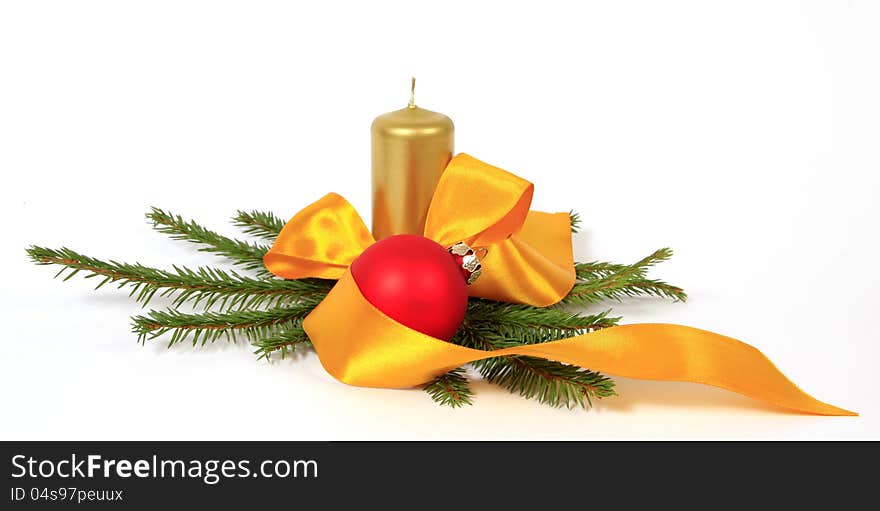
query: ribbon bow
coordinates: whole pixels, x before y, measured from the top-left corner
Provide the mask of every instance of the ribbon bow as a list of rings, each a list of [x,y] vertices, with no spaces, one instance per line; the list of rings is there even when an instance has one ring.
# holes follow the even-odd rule
[[[529,211],[534,187],[531,183],[503,170],[480,161],[466,154],[460,154],[452,159],[441,176],[428,211],[424,235],[447,247],[462,241],[473,247],[491,247],[482,261],[483,268],[492,268],[468,287],[472,296],[545,307],[556,303],[566,296],[575,283],[569,213],[552,214]],[[340,279],[357,256],[375,241],[359,215],[344,198],[334,193],[329,193],[297,214],[287,223],[264,260],[266,266],[273,274],[290,279],[309,277]]]
[[[468,362],[504,355],[521,355],[545,358],[630,378],[695,382],[716,386],[792,410],[823,415],[857,415],[815,399],[786,378],[758,349],[735,339],[692,327],[668,324],[630,324],[603,329],[557,341],[489,351],[471,349],[425,335],[392,320],[365,299],[347,268],[375,240],[354,208],[340,195],[331,193],[303,209],[288,222],[263,260],[268,270],[281,277],[291,279],[314,277],[339,280],[323,301],[305,319],[303,325],[324,368],[339,381],[358,386],[397,388],[417,386]],[[529,211],[534,186],[519,177],[462,153],[452,159],[439,180],[428,212],[424,235],[447,247],[461,240],[473,247],[485,247],[489,250],[482,262],[483,274],[468,290],[472,296],[544,307],[559,302],[575,283],[569,214]]]

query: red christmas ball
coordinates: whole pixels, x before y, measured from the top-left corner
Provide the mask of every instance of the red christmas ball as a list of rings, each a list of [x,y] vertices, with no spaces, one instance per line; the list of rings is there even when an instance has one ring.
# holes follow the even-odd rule
[[[385,314],[403,325],[438,339],[449,340],[455,333],[463,320],[467,305],[467,285],[452,255],[444,247],[425,237],[413,235],[396,235],[378,241],[365,250],[351,265],[350,271],[362,294],[369,302]]]

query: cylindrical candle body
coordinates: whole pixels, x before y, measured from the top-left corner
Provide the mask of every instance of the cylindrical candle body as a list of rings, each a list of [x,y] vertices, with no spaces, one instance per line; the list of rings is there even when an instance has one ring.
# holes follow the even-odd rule
[[[372,232],[375,239],[379,240],[395,234],[422,234],[430,201],[439,178],[452,156],[454,145],[454,127],[450,118],[442,114],[411,106],[376,117],[372,125]]]

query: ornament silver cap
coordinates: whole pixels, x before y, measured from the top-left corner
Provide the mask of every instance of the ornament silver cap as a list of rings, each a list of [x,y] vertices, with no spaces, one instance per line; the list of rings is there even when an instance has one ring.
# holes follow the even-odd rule
[[[482,273],[481,257],[485,257],[487,251],[485,248],[474,250],[470,246],[463,242],[458,242],[448,248],[448,250],[453,256],[457,256],[461,258],[461,265],[467,278],[467,284],[470,285],[478,279]]]

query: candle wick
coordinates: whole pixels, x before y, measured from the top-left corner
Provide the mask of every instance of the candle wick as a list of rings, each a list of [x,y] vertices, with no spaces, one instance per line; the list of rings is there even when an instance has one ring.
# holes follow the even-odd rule
[[[411,79],[411,94],[410,99],[408,104],[408,108],[415,108],[416,106],[414,100],[414,95],[416,79],[417,78],[413,77]]]

